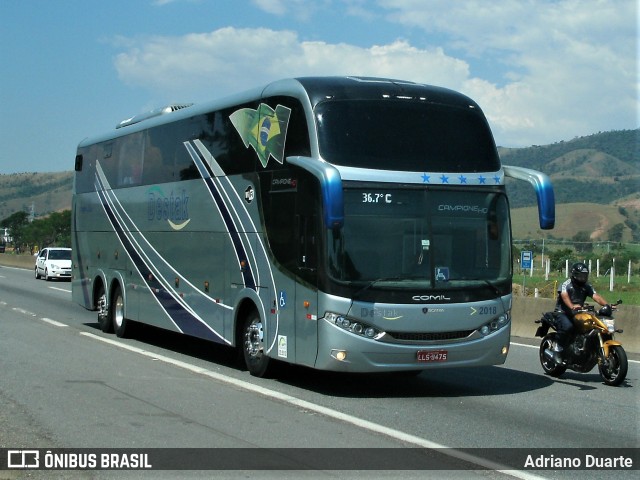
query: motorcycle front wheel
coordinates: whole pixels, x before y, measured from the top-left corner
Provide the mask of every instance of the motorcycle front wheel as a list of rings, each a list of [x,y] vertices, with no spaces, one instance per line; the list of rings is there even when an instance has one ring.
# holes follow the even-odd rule
[[[553,358],[551,358],[547,352],[553,352],[553,347],[557,340],[554,332],[544,337],[541,343],[539,351],[539,357],[541,365],[545,373],[553,377],[558,377],[566,371],[566,367],[562,365],[557,364]]]
[[[617,345],[609,347],[609,353],[605,363],[599,363],[598,367],[599,369],[600,375],[605,384],[612,386],[620,385],[626,377],[628,369],[628,362],[626,353],[622,347]]]

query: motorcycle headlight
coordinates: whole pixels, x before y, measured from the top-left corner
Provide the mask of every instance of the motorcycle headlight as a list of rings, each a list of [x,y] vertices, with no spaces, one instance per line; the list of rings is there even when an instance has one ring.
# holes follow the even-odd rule
[[[615,320],[613,319],[603,319],[603,321],[607,327],[607,328],[610,333],[614,333],[615,331]]]

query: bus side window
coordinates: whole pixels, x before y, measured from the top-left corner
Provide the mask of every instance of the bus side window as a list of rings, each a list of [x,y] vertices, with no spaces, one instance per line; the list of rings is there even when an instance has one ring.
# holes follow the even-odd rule
[[[117,155],[112,154],[116,148],[113,141],[111,141],[106,143],[100,144],[97,154],[97,158],[104,173],[110,185],[114,187],[117,183],[118,168],[117,159]]]
[[[173,172],[174,181],[180,181],[200,178],[200,174],[184,143],[189,140],[197,139],[202,130],[202,126],[205,122],[201,119],[205,117],[197,117],[199,118],[187,120],[185,124],[181,126],[180,133],[176,136],[175,141],[172,145],[173,152],[174,174]]]
[[[284,155],[285,159],[289,156],[310,156],[311,152],[308,126],[306,120],[304,109],[298,100],[293,98],[281,96],[269,97],[262,100],[274,110],[279,104],[291,110],[288,123],[286,137]],[[279,168],[279,164],[271,159],[267,168]]]
[[[196,166],[183,145],[178,145],[174,154],[175,164],[175,172],[176,180],[187,180],[200,178],[200,174]]]
[[[118,186],[130,186],[139,185],[141,181],[143,154],[143,140],[142,133],[138,132],[121,138],[118,143],[118,156],[117,160],[118,164]]]
[[[253,147],[244,144],[242,137],[233,125],[230,116],[241,108],[257,109],[257,104],[251,103],[209,114],[208,114],[199,137],[211,153],[226,175],[243,174],[255,172],[258,157]]]

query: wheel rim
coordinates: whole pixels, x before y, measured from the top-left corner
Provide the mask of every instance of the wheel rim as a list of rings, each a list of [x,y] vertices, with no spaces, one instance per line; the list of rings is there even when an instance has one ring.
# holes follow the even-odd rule
[[[608,364],[601,369],[603,375],[610,381],[615,381],[620,373],[620,362],[615,349],[612,349],[607,359]]]
[[[99,297],[97,304],[98,314],[99,319],[102,320],[106,319],[108,314],[107,309],[106,294],[103,292]]]
[[[252,321],[245,331],[245,351],[250,357],[259,359],[262,356],[264,340],[262,323],[257,319]]]
[[[115,300],[114,308],[113,312],[114,312],[113,316],[114,322],[117,328],[121,327],[124,320],[124,302],[122,296],[118,295]]]

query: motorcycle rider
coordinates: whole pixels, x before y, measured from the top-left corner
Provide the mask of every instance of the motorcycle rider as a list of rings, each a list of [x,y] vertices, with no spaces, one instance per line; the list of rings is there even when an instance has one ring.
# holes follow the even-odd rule
[[[594,289],[592,285],[588,283],[589,274],[589,270],[586,264],[579,262],[573,264],[571,270],[571,277],[562,283],[558,291],[557,303],[555,309],[556,329],[559,339],[554,352],[554,360],[559,364],[566,363],[566,358],[563,358],[562,352],[567,348],[574,332],[573,320],[575,311],[582,309],[586,298],[590,297],[600,305],[604,306],[609,303],[599,294]]]

